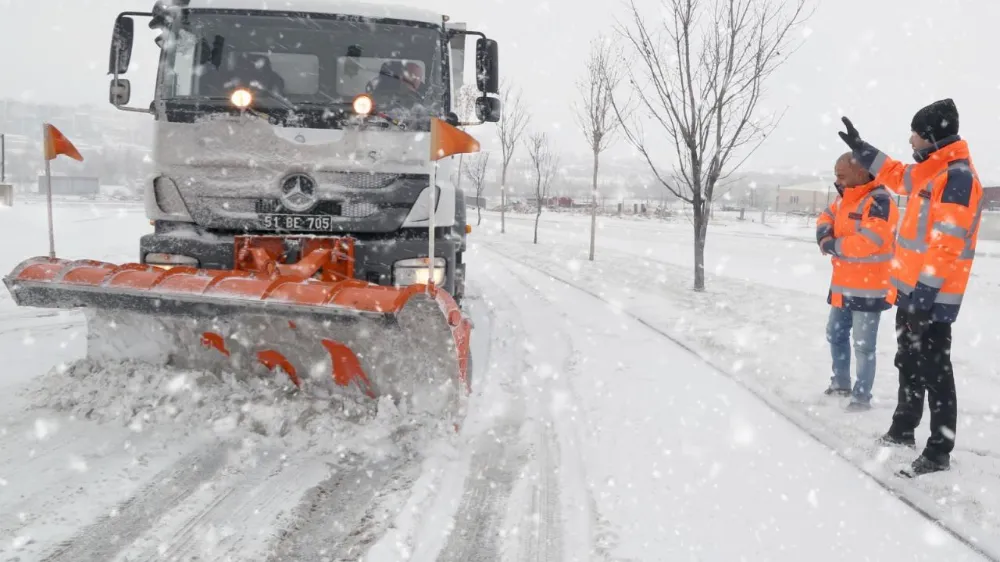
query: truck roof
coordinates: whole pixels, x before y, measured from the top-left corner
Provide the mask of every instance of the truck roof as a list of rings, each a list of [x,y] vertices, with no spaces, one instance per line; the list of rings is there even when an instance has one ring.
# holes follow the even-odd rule
[[[401,5],[378,4],[346,0],[191,0],[188,7],[194,9],[226,9],[283,11],[313,13],[324,13],[379,18],[391,18],[437,24],[441,24],[443,14],[430,10]]]

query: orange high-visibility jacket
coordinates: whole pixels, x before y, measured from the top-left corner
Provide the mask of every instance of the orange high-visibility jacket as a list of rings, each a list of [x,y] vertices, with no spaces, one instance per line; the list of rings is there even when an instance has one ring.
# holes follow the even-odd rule
[[[954,322],[957,318],[961,303],[970,277],[982,211],[982,186],[971,160],[967,143],[956,135],[940,141],[938,148],[915,154],[918,163],[908,165],[892,159],[869,144],[855,152],[855,158],[890,189],[909,198],[899,231],[891,275],[892,289],[888,297],[896,306],[931,311],[931,320],[939,322]]]
[[[891,307],[888,298],[891,287],[889,281],[895,234],[899,213],[890,193],[875,180],[863,185],[846,188],[817,219],[816,230],[817,243],[822,243],[824,239],[831,237],[835,239],[832,278],[827,302],[835,307],[861,311],[883,311]]]

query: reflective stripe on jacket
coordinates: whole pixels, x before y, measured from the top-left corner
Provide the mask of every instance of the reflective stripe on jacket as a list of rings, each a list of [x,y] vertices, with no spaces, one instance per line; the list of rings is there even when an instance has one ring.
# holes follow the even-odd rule
[[[895,233],[899,215],[898,209],[889,192],[875,180],[864,185],[846,188],[843,195],[837,198],[818,218],[816,227],[817,243],[830,236],[835,239],[831,285],[827,300],[832,306],[861,311],[881,311],[890,308],[890,269],[893,252]]]
[[[907,207],[899,230],[892,270],[890,301],[901,307],[913,306],[921,310],[931,310],[933,321],[954,322],[957,318],[970,275],[975,252],[982,209],[982,186],[971,160],[967,143],[955,135],[944,140],[937,149],[918,155],[919,163],[907,165],[892,159],[873,147],[867,146],[855,153],[855,158],[876,175],[878,180],[894,191],[908,197]]]

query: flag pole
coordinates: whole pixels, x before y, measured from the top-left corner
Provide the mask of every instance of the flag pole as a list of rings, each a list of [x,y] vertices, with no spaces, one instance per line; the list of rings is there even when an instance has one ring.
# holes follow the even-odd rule
[[[435,206],[437,186],[436,185],[436,180],[438,164],[438,160],[433,160],[430,175],[430,179],[428,193],[428,231],[429,235],[428,250],[428,258],[429,262],[428,266],[429,278],[427,289],[428,294],[430,294],[434,285],[435,261],[435,218],[436,210]]]
[[[47,148],[49,141],[49,133],[47,125],[43,125],[43,155],[45,162],[45,169],[47,193],[48,237],[49,235],[49,258],[55,258],[53,217],[52,202],[52,192],[50,162]]]

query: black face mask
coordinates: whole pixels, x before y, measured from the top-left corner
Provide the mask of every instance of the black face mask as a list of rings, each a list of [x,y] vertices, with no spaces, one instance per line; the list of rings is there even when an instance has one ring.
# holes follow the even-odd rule
[[[942,148],[962,139],[959,135],[952,135],[938,141],[932,138],[933,146],[913,152],[913,158],[918,164],[928,160],[931,154]]]
[[[844,191],[844,186],[836,182],[834,182],[834,186],[839,194],[843,197]]]

